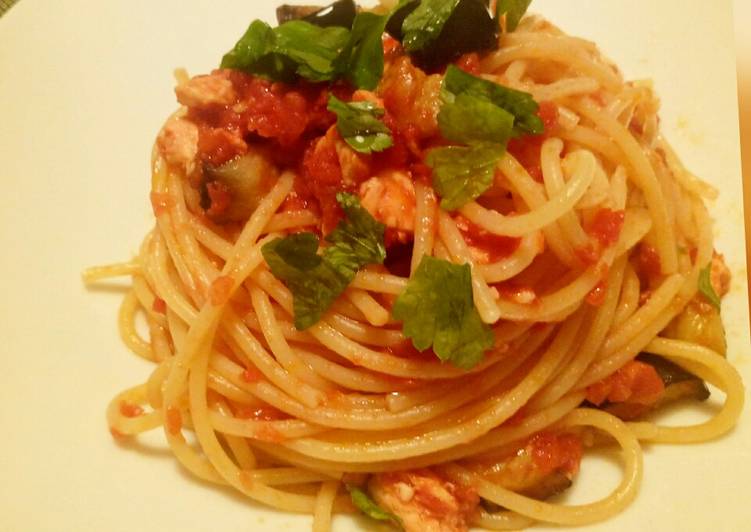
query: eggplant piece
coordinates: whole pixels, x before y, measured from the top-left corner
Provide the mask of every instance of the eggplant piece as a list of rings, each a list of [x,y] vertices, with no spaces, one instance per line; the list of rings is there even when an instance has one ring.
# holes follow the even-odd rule
[[[665,393],[662,398],[654,405],[654,409],[658,409],[662,406],[681,399],[690,399],[700,401],[704,401],[708,399],[710,395],[709,390],[703,380],[666,359],[660,356],[647,353],[641,353],[636,359],[653,366],[662,380],[665,386]]]
[[[445,24],[439,36],[424,49],[411,54],[418,65],[427,71],[436,71],[445,65],[452,62],[465,53],[485,51],[497,48],[500,29],[498,23],[491,14],[488,8],[488,2],[481,0],[460,0],[453,12]],[[403,37],[402,27],[405,19],[419,6],[419,1],[414,1],[406,5],[394,14],[387,25],[387,32],[397,39],[401,41]]]
[[[392,36],[392,37],[401,42],[403,38],[403,34],[402,27],[405,19],[417,8],[420,3],[420,0],[413,0],[403,6],[393,14],[387,23],[386,28],[386,32]]]
[[[637,356],[636,360],[652,366],[664,384],[665,390],[661,398],[653,404],[645,405],[626,401],[618,403],[606,402],[598,406],[585,401],[585,405],[594,408],[599,408],[623,420],[633,420],[660,409],[667,405],[680,400],[687,399],[697,401],[704,401],[709,398],[710,392],[703,380],[663,357],[647,353],[642,353]]]
[[[722,356],[726,356],[727,347],[724,328],[719,310],[715,307],[703,301],[698,297],[689,303],[683,311],[668,325],[663,334],[667,337],[695,343],[702,345],[717,352]]]
[[[278,23],[281,24],[294,20],[302,20],[321,27],[342,26],[340,27],[351,28],[357,13],[357,6],[353,0],[339,0],[327,6],[314,6],[282,5],[277,8],[276,12]]]
[[[244,155],[237,157],[218,167],[212,167],[208,166],[204,168],[204,181],[201,187],[202,206],[213,220],[220,223],[229,222],[243,222],[249,218],[278,179],[278,171],[266,156],[257,151],[252,151]],[[219,212],[212,212],[212,203],[208,188],[212,183],[220,186],[222,190],[229,194],[229,204]]]

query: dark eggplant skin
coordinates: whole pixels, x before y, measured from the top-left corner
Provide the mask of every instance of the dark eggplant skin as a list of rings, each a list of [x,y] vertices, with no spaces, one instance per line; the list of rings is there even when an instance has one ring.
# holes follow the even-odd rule
[[[447,64],[452,62],[465,53],[486,51],[497,48],[500,29],[498,23],[488,10],[488,2],[484,0],[461,0],[446,23],[439,37],[424,49],[411,54],[417,65],[428,71],[437,71]],[[403,37],[402,27],[405,19],[419,6],[419,0],[414,0],[404,6],[393,15],[387,25],[386,30],[391,36],[400,41]]]
[[[314,6],[282,5],[278,7],[276,11],[278,23],[281,24],[293,20],[302,20],[321,27],[325,27],[338,26],[347,28],[351,28],[355,17],[357,13],[357,7],[354,0],[339,0],[327,6]]]

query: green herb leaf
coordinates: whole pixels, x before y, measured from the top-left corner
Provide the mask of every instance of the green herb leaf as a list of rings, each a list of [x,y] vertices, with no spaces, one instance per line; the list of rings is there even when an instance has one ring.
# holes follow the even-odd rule
[[[433,170],[433,186],[441,197],[441,208],[448,211],[456,210],[484,193],[492,184],[496,165],[505,152],[503,146],[490,144],[483,144],[470,147],[454,146],[433,149],[428,154],[426,162]]]
[[[381,264],[385,260],[386,252],[384,241],[385,226],[377,221],[361,206],[358,198],[353,195],[339,192],[335,197],[345,213],[346,220],[339,223],[333,232],[325,238],[333,245],[325,249],[324,258],[340,271],[349,270],[354,274],[361,267],[368,264]]]
[[[442,99],[451,105],[452,98],[463,94],[478,100],[482,100],[510,113],[514,117],[513,136],[519,136],[525,134],[540,134],[544,132],[543,122],[537,114],[539,106],[531,94],[505,87],[467,73],[452,64],[448,66],[442,86]]]
[[[298,76],[316,82],[331,80],[335,77],[334,61],[347,43],[350,33],[348,29],[340,27],[320,27],[301,20],[289,21],[273,29],[264,22],[256,20],[251,25],[232,50],[223,57],[220,67],[240,70],[278,80],[291,82]]]
[[[384,66],[384,57],[382,37],[390,15],[379,15],[368,12],[358,13],[354,21],[350,39],[336,62],[336,68],[356,87],[369,90],[376,88],[383,74]]]
[[[507,32],[513,32],[517,27],[520,21],[526,12],[532,0],[498,0],[496,7],[496,17],[499,21],[504,14],[506,18],[505,28]]]
[[[392,146],[393,142],[390,129],[378,118],[384,116],[384,110],[370,102],[365,101],[346,103],[340,100],[331,93],[328,103],[328,109],[337,115],[337,129],[344,140],[356,151],[367,154],[382,151]]]
[[[403,38],[402,44],[407,52],[412,52],[424,49],[439,37],[446,23],[461,0],[423,0],[420,4],[404,21],[402,26]]]
[[[488,100],[466,93],[455,95],[446,90],[442,90],[443,104],[438,115],[438,123],[442,134],[447,140],[467,144],[488,142],[495,143],[505,146],[512,134],[514,123],[514,116]]]
[[[698,281],[698,288],[700,293],[715,307],[720,311],[721,305],[721,299],[715,291],[711,283],[711,262],[707,267],[701,270]]]
[[[333,244],[323,250],[322,256],[318,254],[319,240],[313,233],[300,233],[273,240],[262,247],[262,253],[274,276],[283,281],[292,292],[294,297],[295,328],[305,330],[319,321],[324,313],[351,282],[359,269],[367,264],[382,263],[385,257],[384,235],[385,227],[374,219],[359,203],[357,197],[340,192],[336,197],[347,216],[326,239]]]
[[[347,490],[349,491],[353,504],[364,514],[373,519],[380,521],[389,521],[396,525],[403,530],[403,523],[400,517],[392,513],[386,511],[376,504],[369,495],[362,490],[356,487],[347,485]]]
[[[422,352],[432,346],[435,353],[442,361],[448,361],[461,369],[471,369],[483,359],[484,354],[495,343],[492,329],[482,322],[473,300],[470,265],[455,265],[447,261],[425,256],[408,283],[406,290],[398,297],[393,308],[393,317],[403,321],[403,335],[411,339],[415,348]]]

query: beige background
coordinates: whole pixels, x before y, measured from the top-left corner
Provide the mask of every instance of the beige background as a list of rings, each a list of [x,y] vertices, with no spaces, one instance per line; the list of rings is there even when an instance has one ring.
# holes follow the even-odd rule
[[[735,21],[738,56],[738,79],[740,111],[741,140],[743,167],[744,196],[746,228],[746,247],[748,262],[751,263],[751,215],[751,32],[749,32],[748,24],[751,20],[751,3],[747,0],[735,0]],[[751,269],[747,269],[748,277],[751,281]]]

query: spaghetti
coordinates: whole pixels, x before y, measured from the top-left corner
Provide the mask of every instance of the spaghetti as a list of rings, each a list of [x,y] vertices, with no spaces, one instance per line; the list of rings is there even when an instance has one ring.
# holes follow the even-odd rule
[[[713,253],[711,222],[702,200],[717,193],[685,169],[658,130],[657,101],[648,82],[627,82],[592,43],[566,35],[540,17],[526,16],[514,31],[502,33],[497,50],[464,55],[457,63],[477,78],[530,94],[539,103],[545,133],[514,138],[496,162],[488,188],[453,211],[440,208],[436,186],[425,178],[427,153],[442,146],[436,116],[442,74],[427,74],[414,65],[398,42],[386,37],[385,74],[373,92],[332,88],[352,101],[370,101],[384,108],[394,144],[380,154],[362,155],[344,143],[328,112],[291,142],[280,142],[297,114],[276,124],[268,106],[314,101],[310,84],[296,92],[284,84],[258,85],[254,77],[224,69],[198,79],[179,75],[178,96],[185,105],[165,126],[152,156],[152,202],[157,223],[132,262],[88,270],[86,283],[123,274],[133,279],[118,316],[121,338],[132,351],[156,364],[147,381],[117,395],[106,410],[112,433],[125,438],[161,427],[176,459],[196,476],[210,483],[228,484],[251,499],[281,510],[313,514],[313,531],[328,531],[333,513],[353,512],[354,490],[367,495],[372,517],[397,520],[409,530],[465,530],[468,524],[500,531],[544,523],[581,526],[615,516],[635,498],[643,473],[640,442],[684,443],[713,440],[734,427],[745,397],[740,376],[719,352],[725,348],[717,311],[698,290],[705,279],[722,295],[722,259]],[[314,326],[296,328],[296,292],[269,269],[266,246],[286,236],[306,232],[328,235],[342,215],[331,194],[325,199],[314,169],[323,150],[339,179],[334,188],[351,192],[371,216],[386,226],[386,266],[365,264]],[[429,349],[420,354],[391,311],[416,277],[426,257],[471,267],[471,300],[493,339],[478,364],[465,368],[438,360]],[[593,439],[621,446],[624,479],[607,498],[580,506],[562,506],[538,500],[570,485],[585,443]],[[665,400],[677,382],[686,390],[703,389],[702,379],[727,395],[722,409],[709,421],[689,427],[662,427],[642,417]],[[205,169],[221,167],[248,153],[256,153],[249,179],[256,182],[254,204],[245,215],[229,214],[238,196],[206,185]],[[264,124],[238,134],[231,114],[266,97]],[[662,364],[683,376],[682,380],[653,382]],[[142,314],[148,326],[148,339],[135,326]],[[565,485],[545,490],[555,478]]]

